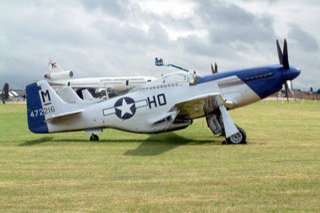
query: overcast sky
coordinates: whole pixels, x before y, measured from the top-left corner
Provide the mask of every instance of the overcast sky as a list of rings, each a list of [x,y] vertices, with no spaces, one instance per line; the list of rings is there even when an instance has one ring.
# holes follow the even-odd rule
[[[221,71],[279,63],[274,40],[288,38],[289,64],[302,68],[302,73],[294,82],[294,87],[307,89],[312,86],[316,89],[320,88],[320,0],[299,1],[295,0],[255,0],[245,1],[237,0],[213,1],[171,0],[167,1],[137,0],[120,0],[114,1],[90,0],[48,1],[38,0],[30,1],[0,0],[0,87],[7,81],[14,88],[21,88],[35,80],[43,79],[43,75],[48,71],[47,63],[51,58],[56,60],[60,66],[67,70],[74,70],[74,77],[86,77],[136,75],[148,75],[157,77],[166,72],[171,72],[163,68],[154,66],[154,57],[162,57],[165,62],[173,63],[198,72],[203,75],[210,73],[210,63],[216,60]]]

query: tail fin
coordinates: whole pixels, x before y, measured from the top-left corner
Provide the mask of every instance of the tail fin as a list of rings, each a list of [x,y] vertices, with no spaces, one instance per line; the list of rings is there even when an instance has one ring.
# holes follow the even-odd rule
[[[87,89],[83,89],[85,90],[82,90],[83,100],[87,100],[90,101],[94,100],[94,98]]]
[[[73,104],[82,104],[83,102],[82,98],[81,100],[80,98],[74,91],[71,87],[67,86],[63,87],[57,90],[57,93],[65,102]]]
[[[64,117],[72,114],[76,114],[81,112],[77,105],[68,104],[61,99],[57,94],[49,85],[46,81],[40,81],[31,84],[26,87],[27,104],[28,124],[30,130],[35,133],[45,133],[52,132],[48,129],[48,125],[47,121],[50,120],[61,117]]]
[[[5,83],[3,88],[2,92],[4,99],[5,100],[9,99],[9,84],[7,83]]]

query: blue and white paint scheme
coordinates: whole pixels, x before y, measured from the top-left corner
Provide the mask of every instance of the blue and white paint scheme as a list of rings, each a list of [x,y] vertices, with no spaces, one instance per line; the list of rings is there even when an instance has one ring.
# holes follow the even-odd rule
[[[233,122],[227,110],[236,108],[256,102],[280,90],[287,81],[295,79],[300,73],[299,68],[289,67],[286,44],[285,40],[283,53],[278,49],[280,65],[275,65],[217,73],[201,77],[193,73],[182,71],[165,75],[147,84],[136,87],[124,95],[105,100],[82,104],[78,102],[69,102],[59,96],[49,85],[46,81],[39,81],[26,86],[27,98],[28,128],[35,133],[43,133],[62,132],[83,130],[91,132],[102,131],[103,128],[113,128],[136,133],[156,133],[170,131],[185,128],[192,124],[193,119],[206,117],[208,126],[214,134],[221,134],[225,136],[228,142],[233,144],[246,143],[246,136],[244,131]],[[97,136],[92,133],[91,140],[98,140]],[[78,96],[75,92],[68,92],[69,96]]]

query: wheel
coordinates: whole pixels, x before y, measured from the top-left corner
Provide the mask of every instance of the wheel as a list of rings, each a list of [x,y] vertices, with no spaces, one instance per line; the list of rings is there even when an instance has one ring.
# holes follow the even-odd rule
[[[93,134],[90,136],[90,141],[99,141],[99,137],[97,135]]]
[[[246,139],[246,135],[245,131],[241,128],[237,126],[237,127],[239,131],[238,133],[233,135],[228,138],[226,138],[227,143],[230,144],[245,144],[247,143]]]

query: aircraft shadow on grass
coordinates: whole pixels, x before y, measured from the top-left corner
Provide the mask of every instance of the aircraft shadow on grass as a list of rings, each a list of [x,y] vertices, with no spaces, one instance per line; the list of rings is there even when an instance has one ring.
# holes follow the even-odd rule
[[[27,141],[21,144],[18,145],[21,146],[30,146],[39,144],[47,142],[49,142],[53,141],[53,137],[51,137],[45,136],[47,137],[43,137]]]
[[[31,146],[48,142],[73,142],[90,143],[94,143],[127,142],[137,142],[141,144],[135,149],[126,151],[123,155],[134,156],[150,156],[159,155],[163,153],[171,150],[179,146],[188,145],[199,145],[206,144],[221,145],[221,140],[218,138],[214,138],[211,140],[195,140],[186,138],[178,135],[174,133],[162,133],[164,134],[150,135],[146,140],[136,139],[104,139],[97,142],[91,142],[87,140],[81,139],[55,139],[52,137],[44,137],[24,142],[18,146]]]
[[[163,133],[165,134],[153,135],[152,135],[142,142],[140,144],[136,149],[126,151],[123,155],[136,156],[150,156],[159,155],[163,153],[171,150],[179,146],[188,145],[197,145],[208,144],[208,143],[216,145],[220,145],[221,141],[216,138],[212,140],[194,140],[186,138],[185,138],[174,133]]]

